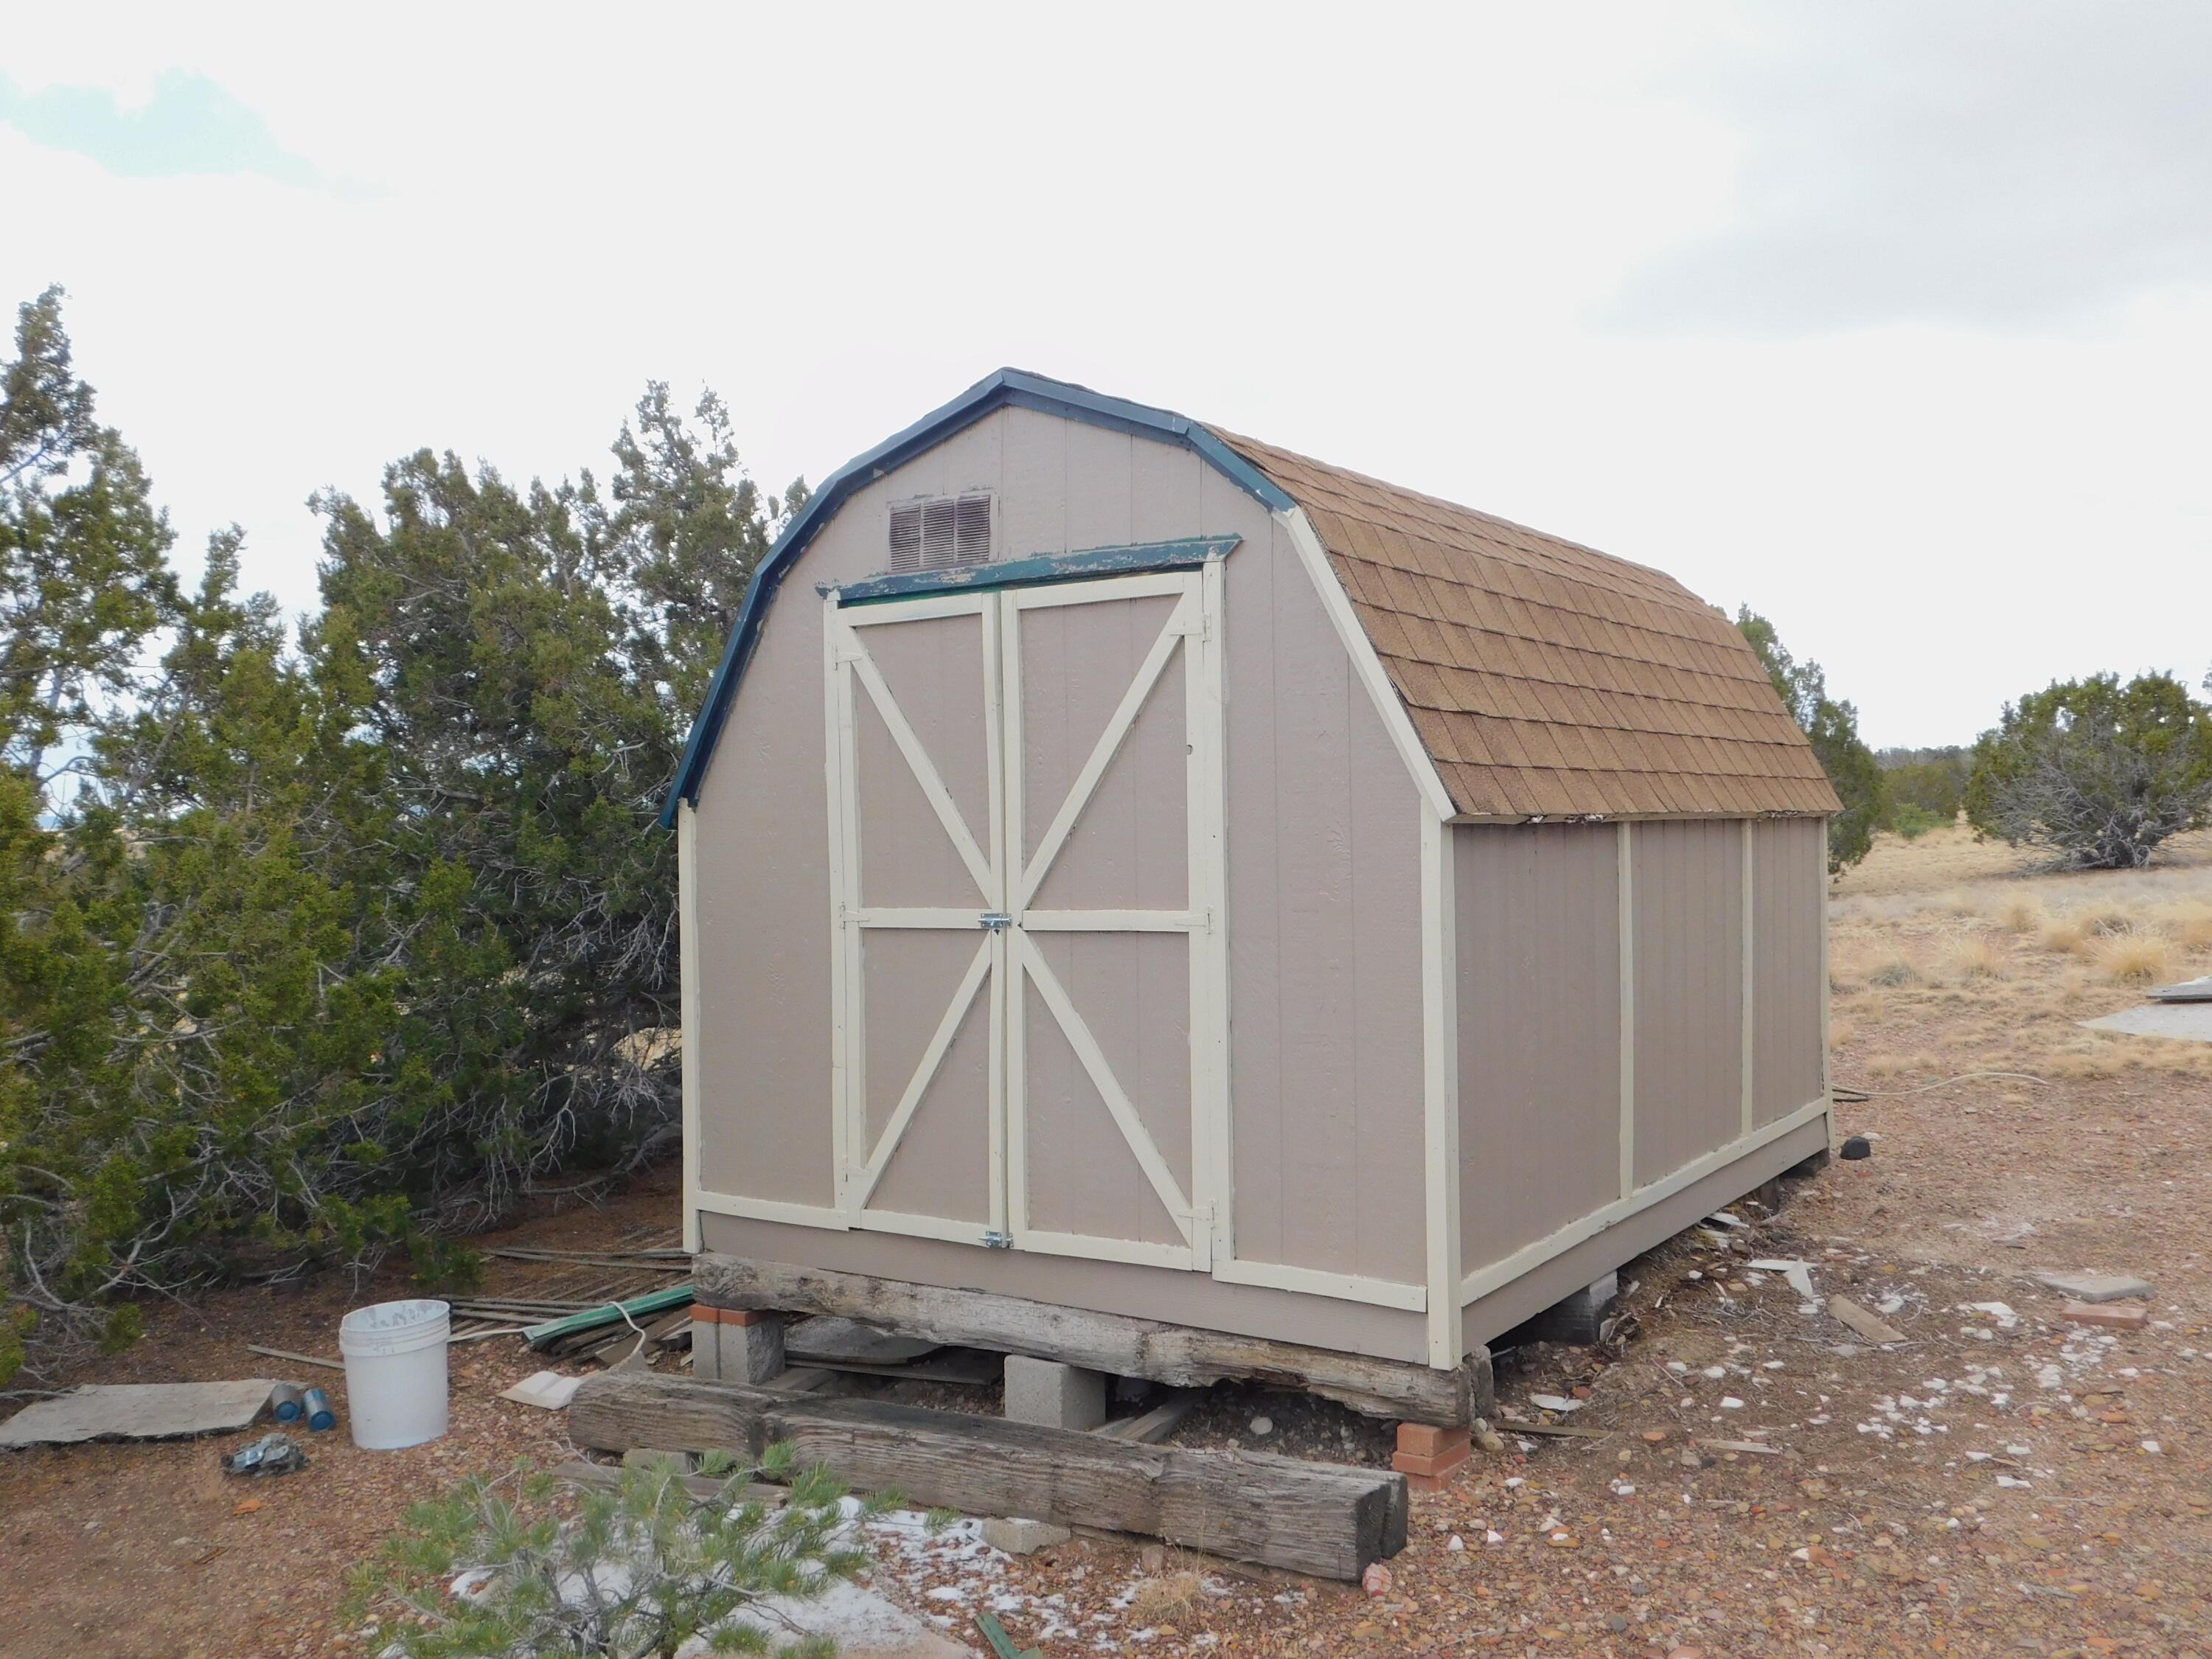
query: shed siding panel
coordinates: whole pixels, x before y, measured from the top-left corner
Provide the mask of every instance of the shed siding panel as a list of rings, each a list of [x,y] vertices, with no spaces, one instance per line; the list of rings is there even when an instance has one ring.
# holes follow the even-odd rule
[[[1462,826],[1455,832],[1459,983],[1462,1202],[1464,1266],[1468,1271],[1498,1261],[1617,1199],[1620,1091],[1618,832],[1613,826],[1548,825],[1511,827]]]
[[[1762,821],[1753,828],[1753,1121],[1768,1123],[1820,1097],[1824,1081],[1821,1024],[1822,932],[1820,910],[1826,901],[1826,827],[1820,819]]]
[[[1634,1133],[1636,1184],[1644,1186],[1741,1136],[1742,1106],[1742,831],[1740,821],[1638,823],[1632,831],[1635,1028]]]
[[[1229,938],[1237,1254],[1239,1257],[1415,1284],[1422,1278],[1419,798],[1287,540],[1273,535],[1229,560],[1227,579]],[[1207,477],[1210,507],[1221,482]]]

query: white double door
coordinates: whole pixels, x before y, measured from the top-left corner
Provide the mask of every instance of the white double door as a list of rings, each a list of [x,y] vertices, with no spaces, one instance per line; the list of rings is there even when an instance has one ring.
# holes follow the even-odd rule
[[[1227,1167],[1226,956],[1224,933],[1220,566],[844,605],[825,601],[825,653],[835,953],[833,1103],[840,1200],[850,1224],[987,1245],[1202,1270],[1213,1264],[1218,1185]]]

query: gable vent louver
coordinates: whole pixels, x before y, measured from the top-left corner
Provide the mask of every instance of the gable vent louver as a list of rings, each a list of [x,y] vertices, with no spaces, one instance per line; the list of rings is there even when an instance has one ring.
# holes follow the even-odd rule
[[[891,508],[889,539],[890,568],[894,573],[937,569],[988,562],[991,556],[991,498],[987,493],[915,501]]]

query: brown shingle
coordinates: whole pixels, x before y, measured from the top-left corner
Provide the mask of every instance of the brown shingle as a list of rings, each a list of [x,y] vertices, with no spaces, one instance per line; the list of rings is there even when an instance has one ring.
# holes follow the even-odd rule
[[[1225,433],[1218,433],[1303,507],[1459,811],[1475,816],[1663,814],[1717,816],[1839,810],[1808,743],[1776,696],[1754,653],[1729,621],[1663,574],[1440,500]]]

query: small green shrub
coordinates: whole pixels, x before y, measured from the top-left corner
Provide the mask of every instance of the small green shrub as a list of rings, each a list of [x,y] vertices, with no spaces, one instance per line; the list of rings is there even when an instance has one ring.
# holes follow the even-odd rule
[[[835,1650],[824,1638],[792,1635],[771,1602],[805,1602],[859,1572],[870,1559],[843,1510],[844,1487],[824,1468],[793,1474],[793,1447],[771,1446],[757,1468],[739,1468],[718,1454],[707,1468],[723,1483],[714,1497],[694,1501],[672,1457],[623,1468],[617,1485],[583,1489],[568,1516],[556,1503],[554,1478],[525,1462],[501,1481],[471,1476],[442,1499],[416,1504],[377,1558],[352,1574],[346,1617],[395,1614],[370,1647],[416,1659],[534,1659],[544,1655],[668,1659],[696,1637],[717,1652],[824,1659]],[[745,1495],[747,1484],[762,1474],[791,1480],[780,1508]],[[863,1518],[894,1505],[896,1496],[882,1493],[859,1504]]]
[[[1893,806],[1889,827],[1905,840],[1912,841],[1931,830],[1944,826],[1952,820],[1913,803],[1908,802]]]

